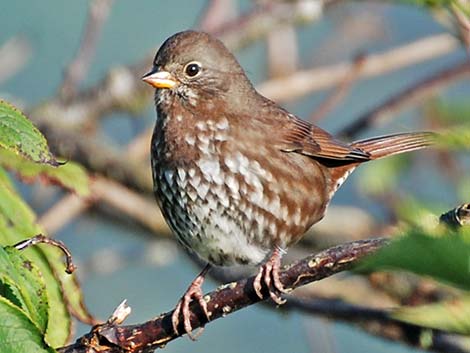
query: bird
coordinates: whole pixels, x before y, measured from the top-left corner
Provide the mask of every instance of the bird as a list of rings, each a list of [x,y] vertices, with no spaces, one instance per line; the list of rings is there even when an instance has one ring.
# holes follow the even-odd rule
[[[189,251],[198,255],[207,265],[191,284],[176,306],[172,316],[173,329],[177,335],[179,324],[192,339],[189,305],[195,299],[209,322],[210,318],[203,296],[202,285],[210,266],[259,265],[253,284],[256,293],[262,300],[269,295],[278,305],[284,302],[281,296],[286,291],[280,280],[281,258],[289,247],[300,239],[310,227],[321,220],[334,194],[356,167],[362,163],[397,154],[425,148],[433,143],[434,132],[410,132],[370,138],[350,143],[340,141],[321,128],[296,116],[257,92],[235,57],[220,40],[204,32],[188,30],[174,34],[163,43],[156,54],[151,71],[142,77],[143,81],[155,88],[155,102],[157,118],[151,141],[151,165],[155,196],[166,221],[179,242]]]

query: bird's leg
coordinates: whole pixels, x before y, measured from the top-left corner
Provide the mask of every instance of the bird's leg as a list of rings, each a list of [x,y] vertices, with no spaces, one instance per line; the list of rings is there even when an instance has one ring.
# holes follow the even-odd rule
[[[205,276],[211,267],[208,263],[197,277],[192,282],[181,299],[177,304],[172,315],[172,324],[174,332],[178,335],[178,326],[180,322],[180,314],[182,317],[185,331],[191,340],[196,340],[198,336],[202,333],[203,328],[195,335],[192,334],[192,328],[190,320],[191,313],[189,307],[190,304],[193,299],[197,300],[208,321],[210,320],[207,308],[207,304],[203,297],[202,286]]]
[[[281,260],[284,250],[276,246],[269,259],[260,267],[259,271],[254,280],[253,285],[256,293],[259,298],[263,299],[263,296],[261,292],[262,286],[263,281],[269,291],[270,296],[273,301],[279,305],[284,304],[286,300],[281,298],[280,294],[287,292],[280,280],[279,274],[281,266]]]

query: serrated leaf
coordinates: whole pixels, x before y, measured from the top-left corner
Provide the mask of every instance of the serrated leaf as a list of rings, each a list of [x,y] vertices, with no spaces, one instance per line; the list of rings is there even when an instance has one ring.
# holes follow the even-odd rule
[[[89,179],[85,169],[81,166],[73,162],[68,162],[65,164],[55,167],[45,164],[38,164],[24,158],[6,150],[0,150],[0,165],[10,170],[14,170],[16,172],[26,181],[38,179],[53,184],[58,184],[82,196],[89,196]]]
[[[438,303],[412,307],[402,307],[392,311],[391,316],[399,320],[421,326],[442,330],[447,332],[465,335],[470,335],[470,297],[466,297]]]
[[[48,303],[47,294],[44,282],[38,269],[32,262],[21,255],[18,250],[10,247],[4,248],[0,247],[0,281],[9,287],[17,302],[19,302],[21,307],[43,334],[45,333],[47,327],[48,317]]]
[[[0,99],[0,147],[10,150],[22,155],[35,162],[42,163],[46,163],[55,166],[59,165],[50,151],[46,140],[40,132],[20,111],[10,104]]]
[[[371,256],[364,259],[356,268],[360,271],[393,270],[403,270],[430,277],[443,282],[466,290],[470,290],[470,277],[469,273],[470,265],[470,237],[465,234],[448,232],[448,236],[432,237],[415,230],[411,230],[407,235],[401,237]]]
[[[5,298],[0,297],[0,331],[1,353],[53,353],[57,351],[50,347],[44,342],[42,333],[39,330],[30,320],[23,310],[13,304]]]
[[[49,344],[53,346],[61,346],[65,344],[70,334],[71,328],[71,319],[65,302],[63,298],[61,286],[49,261],[54,262],[61,257],[59,250],[51,247],[41,246],[35,246],[27,249],[22,252],[23,255],[36,264],[40,270],[46,284],[48,303],[49,301],[49,319],[46,332],[46,339]],[[16,193],[14,189],[4,184],[0,184],[0,224],[0,244],[7,245],[13,244],[37,234],[42,233],[42,229],[35,223],[35,215],[31,210]],[[66,276],[63,262],[56,264],[57,269],[61,264],[61,271],[57,271],[57,277],[59,278]],[[48,260],[44,252],[56,254]]]

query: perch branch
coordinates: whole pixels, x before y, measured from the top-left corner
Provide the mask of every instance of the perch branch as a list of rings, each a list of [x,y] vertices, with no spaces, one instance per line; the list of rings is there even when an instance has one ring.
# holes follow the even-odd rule
[[[109,322],[93,327],[89,333],[80,338],[72,345],[57,350],[62,353],[83,353],[98,352],[102,353],[145,352],[150,352],[164,345],[178,337],[173,331],[171,320],[172,312],[167,312],[154,319],[142,324],[125,326],[119,326]],[[353,242],[331,248],[314,255],[309,256],[283,269],[280,278],[284,287],[290,290],[314,281],[320,280],[351,268],[355,262],[366,255],[372,253],[389,242],[384,237]],[[253,287],[254,276],[227,284],[208,294],[204,297],[207,302],[208,310],[212,321],[228,315],[245,307],[261,301],[257,296]],[[204,326],[207,322],[203,314],[196,305],[191,305],[191,324],[194,329]],[[264,300],[269,298],[269,294],[264,292]]]

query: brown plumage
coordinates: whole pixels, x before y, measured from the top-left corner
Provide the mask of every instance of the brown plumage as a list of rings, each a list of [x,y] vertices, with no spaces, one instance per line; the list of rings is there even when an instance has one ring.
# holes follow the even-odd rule
[[[325,210],[335,192],[353,170],[361,163],[399,153],[412,151],[431,145],[433,133],[405,133],[367,139],[348,144],[337,140],[324,130],[298,118],[256,92],[235,58],[220,41],[205,33],[186,31],[171,36],[156,53],[153,70],[142,79],[156,88],[155,100],[158,116],[151,147],[151,159],[156,198],[169,225],[183,245],[209,263],[222,266],[237,264],[262,264],[255,282],[255,288],[259,296],[263,297],[262,286],[266,287],[273,300],[281,302],[279,295],[284,290],[279,279],[281,253],[299,239],[310,227],[324,216]],[[207,314],[200,287],[208,267],[194,281],[176,308],[173,317],[173,324],[176,332],[182,314],[185,331],[190,333],[189,302],[196,298]]]

